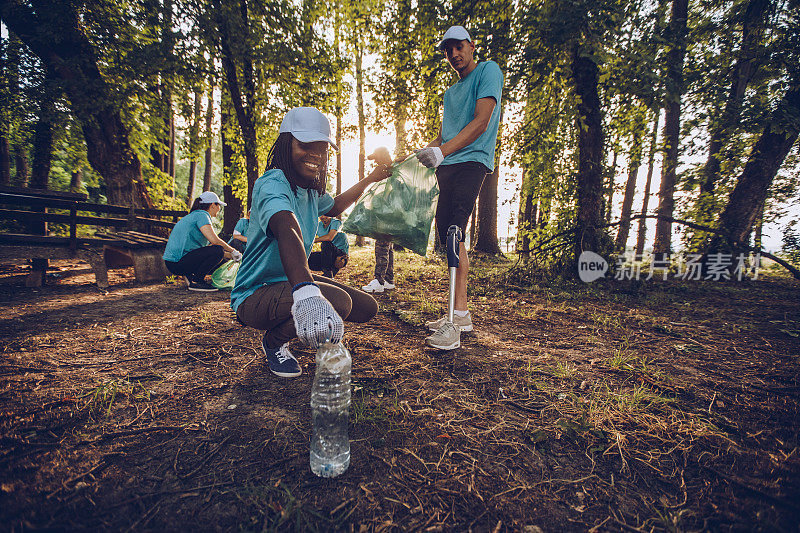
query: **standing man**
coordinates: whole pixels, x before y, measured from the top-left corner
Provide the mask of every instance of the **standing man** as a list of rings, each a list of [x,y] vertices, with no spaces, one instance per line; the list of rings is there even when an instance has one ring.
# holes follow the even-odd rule
[[[460,347],[460,332],[474,330],[467,304],[467,285],[469,262],[465,245],[466,226],[486,175],[494,170],[496,140],[500,121],[503,75],[497,63],[490,61],[475,62],[475,46],[467,30],[461,26],[452,26],[445,33],[439,45],[451,66],[458,74],[459,80],[445,92],[442,123],[439,136],[426,147],[417,151],[418,160],[430,168],[435,168],[440,192],[436,213],[436,224],[441,243],[446,243],[448,227],[458,225],[463,232],[459,250],[459,266],[456,272],[454,312],[454,325],[448,321],[446,316],[425,325],[435,333],[425,339],[427,345],[438,349],[451,350]]]

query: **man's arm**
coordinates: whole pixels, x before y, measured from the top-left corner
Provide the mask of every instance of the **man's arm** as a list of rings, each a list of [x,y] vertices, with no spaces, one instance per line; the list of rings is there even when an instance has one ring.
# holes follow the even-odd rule
[[[436,139],[429,143],[426,147],[440,147],[442,144],[442,138],[441,127],[438,135]]]
[[[454,138],[441,145],[441,132],[438,138],[439,144],[432,144],[428,146],[440,146],[442,153],[445,157],[467,146],[473,142],[485,132],[490,121],[492,113],[496,105],[496,100],[492,97],[485,97],[477,100],[475,108],[474,117]]]
[[[278,246],[281,262],[289,282],[293,286],[303,282],[313,282],[313,278],[308,265],[300,227],[295,215],[290,211],[279,211],[270,218],[269,228],[278,241]]]

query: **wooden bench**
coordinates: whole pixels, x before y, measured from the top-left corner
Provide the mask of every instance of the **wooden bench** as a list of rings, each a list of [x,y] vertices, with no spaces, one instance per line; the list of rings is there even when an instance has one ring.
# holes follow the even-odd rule
[[[133,266],[136,282],[162,280],[168,273],[162,259],[163,251],[167,241],[166,237],[147,233],[155,228],[171,229],[179,217],[184,216],[186,211],[139,209],[86,202],[86,195],[0,186],[0,205],[14,209],[0,209],[0,220],[24,222],[28,227],[23,233],[0,232],[0,260],[32,259],[33,269],[26,282],[26,286],[40,286],[44,282],[46,269],[50,259],[79,259],[89,263],[95,274],[97,285],[102,288],[108,287],[108,269]],[[93,236],[79,237],[76,230],[79,225],[97,226],[104,229]],[[48,222],[68,225],[68,236],[49,235]],[[88,216],[80,213],[94,213],[112,216]],[[34,234],[28,229],[35,226],[39,234]],[[165,221],[155,217],[168,217],[173,220]],[[56,214],[52,210],[63,211]]]

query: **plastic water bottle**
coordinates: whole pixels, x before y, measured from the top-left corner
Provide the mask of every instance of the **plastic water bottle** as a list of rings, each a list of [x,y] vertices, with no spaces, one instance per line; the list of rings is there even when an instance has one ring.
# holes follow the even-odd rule
[[[316,372],[311,393],[311,400],[313,432],[310,449],[310,466],[313,473],[321,477],[335,477],[346,471],[350,463],[350,446],[348,433],[349,411],[351,396],[351,356],[343,344],[326,343],[318,348],[316,359]]]

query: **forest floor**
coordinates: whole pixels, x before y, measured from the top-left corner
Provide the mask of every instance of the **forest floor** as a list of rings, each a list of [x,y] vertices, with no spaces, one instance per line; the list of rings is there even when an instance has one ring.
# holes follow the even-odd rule
[[[424,322],[445,312],[447,293],[446,264],[404,252],[396,255],[398,289],[378,296],[381,312],[369,325],[346,325],[346,342],[353,356],[353,400],[350,413],[351,467],[334,480],[315,478],[308,466],[310,423],[309,393],[314,371],[313,353],[295,342],[291,345],[305,371],[298,379],[278,379],[265,368],[258,332],[240,325],[229,309],[227,293],[192,293],[182,281],[135,286],[131,270],[113,271],[109,291],[97,290],[91,271],[60,262],[43,289],[24,288],[24,266],[0,269],[0,440],[0,530],[211,531],[311,530],[378,531],[797,531],[800,520],[800,282],[769,275],[750,283],[650,281],[636,284],[609,281],[583,285],[539,281],[524,288],[504,282],[511,263],[475,257],[470,296],[476,332],[462,335],[463,348],[447,353],[423,347]],[[371,280],[372,247],[357,248],[339,277],[357,287]]]

